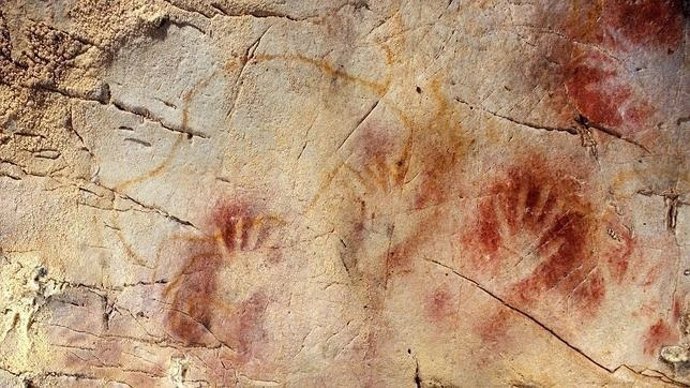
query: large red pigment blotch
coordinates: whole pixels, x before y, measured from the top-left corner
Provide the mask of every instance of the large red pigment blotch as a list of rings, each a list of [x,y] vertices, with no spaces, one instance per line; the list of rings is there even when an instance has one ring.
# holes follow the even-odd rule
[[[675,344],[678,338],[667,324],[660,319],[653,325],[649,328],[643,339],[643,350],[645,355],[653,356],[657,354],[662,346]]]
[[[603,13],[606,35],[609,45],[613,47],[629,47],[633,45],[659,47],[671,49],[677,47],[682,40],[684,19],[681,0],[618,0],[604,2]]]
[[[533,24],[556,32],[560,38],[555,41],[546,39],[540,53],[535,53],[528,68],[534,69],[528,73],[534,77],[532,86],[539,86],[547,91],[552,110],[565,125],[572,125],[575,117],[582,115],[594,126],[604,127],[622,137],[640,140],[640,134],[656,127],[656,113],[664,110],[662,104],[672,101],[657,101],[653,96],[659,96],[659,88],[672,88],[679,82],[674,74],[683,72],[677,56],[671,55],[678,51],[682,44],[686,23],[680,0],[640,0],[578,1],[569,2],[563,7],[546,7],[536,14]],[[656,72],[658,82],[649,82],[647,75]],[[651,134],[643,136],[648,139]]]
[[[491,279],[503,279],[498,287],[503,289],[509,302],[521,305],[531,305],[539,302],[548,293],[556,292],[568,305],[576,308],[584,315],[594,314],[605,296],[605,281],[593,249],[596,242],[595,233],[600,227],[592,207],[586,199],[586,194],[578,181],[561,170],[548,167],[549,163],[539,157],[533,161],[512,167],[491,184],[480,202],[476,223],[463,238],[466,247],[472,251],[472,270]],[[618,266],[617,270],[626,271],[624,267]]]
[[[209,345],[221,341],[237,350],[240,355],[253,353],[253,344],[264,336],[261,325],[263,313],[267,305],[267,297],[262,293],[254,293],[247,299],[235,305],[225,300],[218,292],[219,280],[219,272],[231,263],[238,253],[259,248],[264,240],[266,230],[263,217],[258,214],[253,207],[237,203],[219,205],[212,213],[211,226],[207,234],[198,240],[189,240],[182,269],[175,280],[164,291],[169,304],[165,319],[165,324],[174,339],[186,345]],[[225,323],[214,328],[214,323],[221,321]]]
[[[590,121],[599,125],[616,128],[625,124],[626,127],[640,127],[653,112],[652,108],[635,94],[628,80],[619,73],[622,69],[614,60],[599,52],[589,50],[576,53],[566,67],[564,83],[571,102],[580,114],[584,116]]]
[[[684,18],[681,0],[628,0],[594,1],[572,1],[566,14],[550,15],[543,15],[548,20],[561,20],[557,24],[570,39],[577,42],[593,44],[608,50],[617,51],[622,53],[635,49],[657,50],[655,49],[673,50],[682,42],[684,23]]]

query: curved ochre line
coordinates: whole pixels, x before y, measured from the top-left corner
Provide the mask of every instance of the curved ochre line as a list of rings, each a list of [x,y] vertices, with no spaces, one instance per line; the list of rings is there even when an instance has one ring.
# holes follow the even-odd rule
[[[179,134],[171,147],[170,151],[164,160],[159,163],[158,165],[147,172],[143,173],[138,176],[122,182],[115,186],[114,191],[119,193],[123,192],[132,186],[161,175],[169,168],[171,163],[178,154],[187,134]],[[191,99],[198,93],[200,89],[206,86],[218,71],[214,70],[208,77],[194,85],[191,90],[185,93],[183,99],[184,104],[182,114],[182,128],[187,127],[188,121],[188,112]],[[151,267],[144,258],[136,252],[122,231],[122,228],[116,228],[116,234],[126,252],[126,254],[132,261],[138,265],[151,269]],[[114,212],[113,223],[119,226],[120,222],[119,220],[120,216],[119,212]]]
[[[355,76],[343,70],[337,68],[326,60],[320,60],[297,54],[285,55],[259,54],[253,57],[253,60],[259,62],[265,62],[278,60],[295,62],[313,66],[330,76],[344,80],[370,90],[380,97],[386,93],[390,84],[391,76],[389,72],[386,76],[386,79],[382,82],[371,81],[360,77]]]

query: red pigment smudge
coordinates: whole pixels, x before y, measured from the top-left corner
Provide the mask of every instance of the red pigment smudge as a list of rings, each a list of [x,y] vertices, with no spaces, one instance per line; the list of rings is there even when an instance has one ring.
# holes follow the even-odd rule
[[[566,14],[543,16],[547,20],[558,19],[565,33],[573,40],[579,42],[600,45],[604,48],[620,52],[625,52],[632,49],[641,48],[652,50],[659,48],[674,50],[681,43],[683,38],[684,18],[681,0],[615,0],[606,2],[590,1],[580,1],[572,2]]]
[[[361,137],[357,139],[358,146],[353,157],[353,163],[358,166],[359,173],[364,180],[375,185],[373,188],[382,190],[388,192],[395,188],[399,188],[403,183],[407,171],[409,160],[409,144],[399,145],[392,136],[379,127],[368,127],[362,131]]]
[[[454,143],[443,145],[434,144],[434,151],[427,156],[420,179],[420,183],[414,198],[414,207],[417,209],[422,209],[430,206],[434,206],[442,203],[449,199],[452,194],[449,189],[448,174],[456,164],[460,157],[458,154],[462,152],[462,148],[455,144]]]
[[[486,321],[482,321],[478,329],[479,334],[484,343],[489,344],[496,344],[504,340],[509,327],[509,321],[510,313],[504,309],[494,314]]]
[[[621,225],[608,224],[606,232],[609,243],[607,247],[603,252],[608,264],[612,278],[619,284],[623,282],[625,275],[628,271],[630,258],[634,250],[635,246],[631,230]]]
[[[263,325],[263,318],[269,301],[266,295],[262,292],[257,292],[239,304],[236,314],[235,347],[238,352],[245,361],[253,358],[257,350],[257,345],[265,342],[267,338],[267,334]]]
[[[172,298],[166,318],[166,324],[175,338],[188,345],[195,345],[208,344],[210,339],[208,337],[211,318],[215,310],[215,295],[217,287],[216,273],[222,261],[221,256],[214,252],[210,251],[192,255],[188,260],[183,271],[176,280],[166,289],[166,293],[172,293]]]
[[[655,324],[650,327],[644,336],[643,341],[643,351],[645,355],[654,356],[663,345],[671,345],[677,341],[677,337],[666,323],[659,319]]]
[[[446,286],[436,288],[436,290],[425,298],[424,309],[427,318],[432,322],[439,323],[443,321],[455,312],[454,309],[455,305],[453,297]]]

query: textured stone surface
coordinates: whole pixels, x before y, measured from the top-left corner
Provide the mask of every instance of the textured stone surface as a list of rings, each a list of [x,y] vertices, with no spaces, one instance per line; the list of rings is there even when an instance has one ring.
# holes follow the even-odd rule
[[[11,387],[254,387],[657,386],[690,384],[689,342],[690,303],[690,168],[690,59],[688,9],[682,0],[598,1],[256,0],[56,1],[10,0],[0,4],[0,385]]]

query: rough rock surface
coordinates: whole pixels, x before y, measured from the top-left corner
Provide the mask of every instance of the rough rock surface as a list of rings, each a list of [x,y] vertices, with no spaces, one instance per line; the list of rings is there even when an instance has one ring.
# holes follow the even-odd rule
[[[0,7],[0,387],[252,387],[669,386],[690,384],[690,33],[687,0],[479,0],[67,0],[61,1],[5,0]]]

